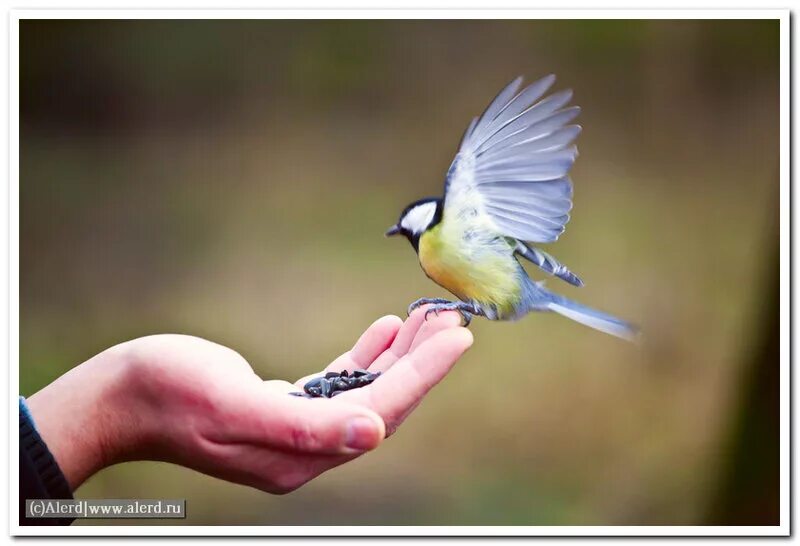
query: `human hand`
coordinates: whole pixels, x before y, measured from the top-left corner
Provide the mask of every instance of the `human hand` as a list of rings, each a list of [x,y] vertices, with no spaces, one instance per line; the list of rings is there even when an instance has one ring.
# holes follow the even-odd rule
[[[424,322],[421,308],[404,323],[397,317],[384,317],[371,325],[352,349],[330,364],[326,371],[359,368],[385,372],[374,384],[328,399],[311,400],[286,395],[298,387],[285,381],[261,381],[244,358],[228,348],[196,337],[178,335],[159,335],[136,339],[111,348],[75,368],[27,400],[36,425],[73,489],[103,467],[123,461],[147,459],[173,462],[214,476],[275,493],[289,492],[323,472],[374,448],[395,429],[472,343],[470,331],[460,327],[457,313],[446,313]]]
[[[320,373],[307,376],[297,381],[292,385],[282,382],[287,390],[297,392],[311,379],[329,372],[340,372],[344,370],[366,369],[373,373],[380,372],[382,377],[370,385],[341,393],[335,399],[359,404],[375,411],[380,415],[386,426],[386,437],[390,436],[421,401],[427,392],[445,376],[455,362],[472,344],[471,332],[461,326],[461,317],[455,312],[448,312],[425,319],[426,306],[413,312],[404,324],[395,316],[386,316],[373,323],[361,337],[352,350],[340,356]]]

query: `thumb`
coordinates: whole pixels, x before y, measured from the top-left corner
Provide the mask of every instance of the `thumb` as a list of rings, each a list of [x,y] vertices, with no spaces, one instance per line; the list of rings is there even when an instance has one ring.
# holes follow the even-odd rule
[[[315,454],[355,454],[373,449],[378,446],[385,437],[385,424],[378,414],[362,406],[337,399],[309,399],[290,396],[285,393],[263,389],[258,397],[258,406],[254,408],[252,403],[242,405],[250,407],[243,419],[245,426],[241,431],[248,437],[244,440],[254,443],[266,444],[279,450]]]

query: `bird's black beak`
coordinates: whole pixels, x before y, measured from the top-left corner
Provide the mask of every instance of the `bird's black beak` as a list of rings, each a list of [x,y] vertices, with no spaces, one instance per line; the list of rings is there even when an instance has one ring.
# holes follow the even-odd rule
[[[397,225],[393,225],[385,232],[385,236],[388,237],[396,235],[401,232],[400,231],[400,227]]]

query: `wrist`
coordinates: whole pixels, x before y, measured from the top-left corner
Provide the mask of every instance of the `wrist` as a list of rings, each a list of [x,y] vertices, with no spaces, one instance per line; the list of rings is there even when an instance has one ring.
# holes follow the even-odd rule
[[[124,384],[131,373],[131,364],[126,355],[125,343],[103,352],[74,368],[26,400],[37,430],[58,464],[73,491],[93,474],[106,467],[126,459],[134,452],[141,434],[128,403],[132,393]]]

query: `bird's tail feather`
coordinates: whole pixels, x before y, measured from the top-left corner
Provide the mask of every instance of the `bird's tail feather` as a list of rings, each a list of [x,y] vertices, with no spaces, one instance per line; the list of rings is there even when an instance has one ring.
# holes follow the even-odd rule
[[[638,336],[638,330],[634,325],[605,313],[596,310],[555,294],[551,294],[552,300],[545,305],[548,309],[568,318],[595,329],[629,341],[635,341]]]

